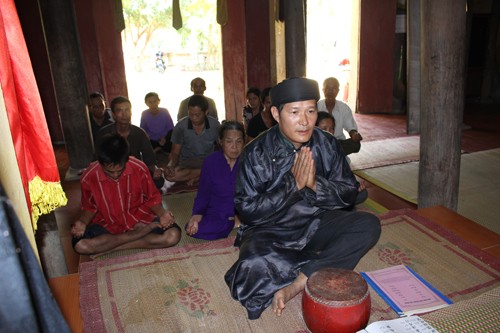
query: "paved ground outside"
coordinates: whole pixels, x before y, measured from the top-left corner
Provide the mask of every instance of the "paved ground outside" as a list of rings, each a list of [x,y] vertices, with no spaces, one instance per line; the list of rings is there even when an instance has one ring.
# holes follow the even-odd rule
[[[127,65],[126,72],[129,98],[132,104],[132,124],[139,126],[141,114],[147,107],[144,102],[144,96],[149,92],[157,92],[161,98],[160,106],[168,109],[176,124],[178,108],[181,101],[192,94],[190,87],[191,80],[196,77],[202,77],[206,82],[207,89],[204,96],[214,99],[217,107],[219,120],[225,119],[224,93],[222,75],[222,71],[186,71],[176,67],[167,67],[164,73],[159,72],[154,68],[154,58],[151,62],[151,68],[144,66],[142,71],[136,71]]]

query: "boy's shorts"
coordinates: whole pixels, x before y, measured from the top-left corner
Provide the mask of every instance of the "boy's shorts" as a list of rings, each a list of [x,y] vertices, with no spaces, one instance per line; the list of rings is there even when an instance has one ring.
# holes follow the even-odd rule
[[[78,238],[72,237],[72,245],[74,249],[76,243],[82,239],[89,239],[94,238],[98,236],[106,234],[110,234],[110,232],[104,227],[98,224],[91,224],[87,226],[87,227],[82,237]],[[163,234],[167,230],[171,228],[176,228],[180,231],[182,230],[175,222],[170,228],[166,229],[161,228],[158,224],[158,227],[153,229],[150,233],[159,234]],[[159,223],[159,219],[157,216],[151,223]]]

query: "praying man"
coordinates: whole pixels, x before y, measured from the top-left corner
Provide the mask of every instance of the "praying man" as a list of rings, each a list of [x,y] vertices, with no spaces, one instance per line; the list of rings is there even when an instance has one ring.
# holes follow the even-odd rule
[[[249,319],[257,319],[267,307],[271,306],[277,316],[281,315],[288,301],[304,290],[308,277],[317,270],[324,268],[340,268],[352,270],[367,251],[375,245],[380,235],[380,221],[375,215],[351,209],[357,196],[359,185],[350,168],[337,140],[331,135],[315,127],[319,89],[316,81],[303,78],[289,78],[271,89],[271,112],[278,125],[255,139],[246,146],[240,158],[240,165],[236,183],[235,208],[241,221],[235,243],[240,249],[238,259],[224,276],[233,298],[237,300],[246,308]]]

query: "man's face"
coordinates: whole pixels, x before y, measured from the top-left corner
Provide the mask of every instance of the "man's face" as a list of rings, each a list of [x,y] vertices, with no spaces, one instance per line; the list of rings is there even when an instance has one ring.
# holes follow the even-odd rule
[[[195,95],[203,95],[205,90],[206,90],[205,84],[200,80],[195,80],[192,85],[191,89]]]
[[[131,104],[128,102],[122,102],[124,103],[120,103],[116,104],[113,110],[113,116],[117,124],[122,124],[122,125],[131,123]]]
[[[103,170],[107,177],[108,177],[114,180],[117,180],[123,172],[125,170],[126,164],[121,165],[109,164],[105,164],[107,165],[102,165]]]
[[[277,108],[273,106],[271,109],[274,119],[278,122],[281,133],[297,148],[298,148],[304,143],[308,142],[312,136],[317,118],[317,106],[315,100],[303,101],[293,102],[285,104],[281,112],[279,112]]]
[[[323,87],[323,92],[326,99],[335,99],[337,96],[339,92],[339,86],[338,82],[330,80],[326,82]]]
[[[101,98],[97,97],[90,99],[90,105],[89,105],[92,116],[99,119],[103,117],[105,112],[105,102]]]
[[[191,121],[194,125],[201,125],[205,123],[206,113],[202,111],[203,110],[199,107],[195,106],[196,107],[190,106],[188,108],[188,116]]]

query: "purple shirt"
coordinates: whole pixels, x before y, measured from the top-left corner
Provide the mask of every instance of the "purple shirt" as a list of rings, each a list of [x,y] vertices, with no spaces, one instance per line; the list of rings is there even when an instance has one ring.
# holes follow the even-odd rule
[[[167,109],[163,108],[159,108],[160,112],[154,115],[149,109],[142,112],[141,116],[140,127],[143,128],[148,135],[150,140],[158,141],[167,135],[167,133],[173,129],[174,127],[173,121]]]
[[[198,231],[193,237],[205,239],[213,239],[224,238],[230,233],[234,226],[234,220],[228,220],[235,216],[234,200],[236,175],[238,169],[239,159],[236,162],[232,171],[222,151],[216,151],[204,159],[199,182],[198,190],[192,213],[194,215],[198,214],[203,215]]]

